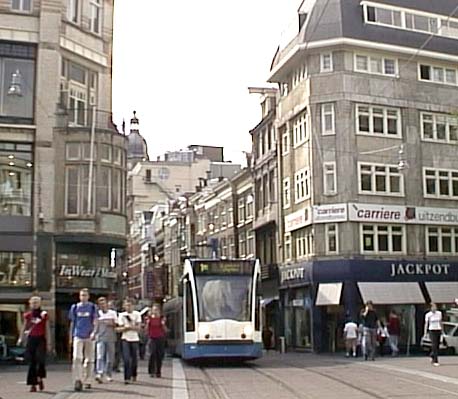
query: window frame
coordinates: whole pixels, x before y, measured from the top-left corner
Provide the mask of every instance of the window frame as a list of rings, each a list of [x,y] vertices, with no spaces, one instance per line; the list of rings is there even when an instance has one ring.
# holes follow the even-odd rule
[[[309,125],[307,108],[293,118],[292,123],[293,127],[292,131],[293,141],[293,148],[297,148],[309,140]]]
[[[80,23],[81,15],[81,7],[80,0],[67,0],[67,4],[66,17],[67,21],[74,24],[78,24]]]
[[[330,196],[332,195],[336,195],[338,191],[337,188],[337,179],[336,166],[336,162],[334,161],[330,161],[328,162],[323,162],[323,194],[326,195]],[[329,174],[333,174],[333,181],[334,189],[332,190],[329,189],[327,183],[327,177]],[[332,167],[332,172],[330,173],[327,170],[328,165]]]
[[[291,232],[286,232],[284,235],[284,247],[283,256],[285,261],[291,261],[292,259],[292,236]]]
[[[100,35],[102,34],[102,29],[103,23],[102,25],[103,9],[103,1],[99,0],[90,0],[89,3],[90,12],[89,19],[89,26],[90,30],[93,34]],[[98,11],[98,25],[97,30],[93,29],[95,28],[95,20],[94,13]]]
[[[425,226],[425,248],[428,255],[456,256],[458,249],[458,228],[451,226]],[[443,237],[446,236],[450,237],[451,244],[451,248],[450,252],[445,252],[443,249]],[[429,240],[431,236],[437,237],[437,241],[438,251],[431,251],[430,244]],[[430,236],[430,230],[436,229],[437,233]],[[450,235],[444,233],[445,228],[450,230]]]
[[[289,154],[289,151],[291,143],[290,133],[288,129],[286,129],[286,130],[282,135],[282,156]],[[286,140],[286,144],[285,142]]]
[[[402,139],[402,116],[401,109],[397,108],[381,106],[369,104],[356,103],[355,109],[356,134],[365,136],[389,138],[398,139]],[[374,110],[383,110],[383,133],[375,132],[374,125]],[[396,112],[396,122],[397,134],[389,134],[389,120],[393,118],[389,118],[389,112]],[[369,124],[368,125],[369,131],[361,130],[360,116],[367,115]],[[367,114],[365,111],[361,111],[361,108],[368,108]]]
[[[291,204],[291,178],[288,176],[283,179],[282,190],[283,205],[283,209],[287,209],[290,208]],[[288,201],[285,200],[287,199]]]
[[[447,114],[436,113],[432,112],[420,112],[421,140],[427,142],[439,143],[446,144],[458,144],[458,117]],[[445,138],[444,140],[437,138],[437,122],[438,118],[445,118]],[[425,137],[425,117],[427,116],[431,117],[432,131],[433,138]],[[457,136],[457,140],[450,140],[450,126],[456,126]],[[454,124],[450,123],[453,119],[456,123]]]
[[[333,52],[326,52],[320,54],[320,73],[328,73],[333,72],[334,67],[333,62]],[[325,57],[326,57],[329,56],[329,66],[327,69],[325,66]]]
[[[354,62],[354,66],[353,70],[356,72],[374,75],[392,77],[398,77],[399,70],[398,65],[398,59],[380,55],[380,56],[362,53],[354,53],[354,57],[353,62]],[[382,72],[372,71],[372,60],[376,59],[376,58],[381,60]],[[358,57],[366,57],[367,70],[364,70],[358,68]],[[386,61],[394,61],[394,73],[392,74],[386,72]]]
[[[404,197],[405,193],[404,184],[404,174],[398,169],[398,165],[386,164],[374,163],[362,162],[358,162],[358,194],[363,195],[370,195],[389,196]],[[362,185],[362,167],[364,166],[371,167],[371,190],[363,190]],[[399,183],[400,191],[399,193],[390,191],[391,185],[391,176],[399,176]],[[381,175],[385,175],[385,183],[386,191],[377,191],[377,185],[376,178]],[[376,170],[377,167],[384,167],[385,170],[384,174]],[[398,171],[395,175],[389,170],[394,167]],[[363,174],[368,175],[368,172]]]
[[[458,86],[458,69],[450,66],[446,66],[435,64],[430,64],[418,62],[417,67],[417,71],[418,75],[417,77],[419,81],[424,82],[435,84],[439,84],[449,86]],[[451,83],[447,81],[447,71],[454,71],[455,75],[455,83]],[[429,79],[423,78],[422,75],[422,67],[426,67],[429,68]],[[443,80],[439,80],[435,79],[434,70],[441,70],[442,72]]]
[[[34,3],[33,5],[33,0],[29,0],[30,2],[30,9],[24,9],[24,1],[26,0],[17,0],[19,3],[19,8],[15,8],[13,7],[14,3],[14,0],[11,0],[11,5],[10,9],[14,12],[20,13],[29,14],[33,13]]]
[[[321,131],[323,136],[331,135],[335,135],[335,108],[334,103],[330,102],[332,103],[322,103],[321,106]],[[326,117],[327,115],[331,115],[331,130],[327,130],[326,127]],[[330,112],[329,112],[324,109],[328,106],[332,107]]]
[[[295,172],[294,177],[294,204],[300,203],[310,198],[311,196],[311,190],[310,183],[311,179],[310,172],[310,167],[305,167]],[[298,189],[298,185],[301,185],[303,182],[303,189]],[[303,195],[299,195],[301,190],[303,191]]]
[[[458,188],[457,189],[457,195],[453,195],[454,189],[454,183],[455,181],[458,187],[458,170],[441,168],[424,167],[422,168],[423,186],[423,197],[425,198],[444,199],[448,200],[453,199],[458,199]],[[441,180],[446,180],[442,177],[441,179],[441,173],[447,173],[448,190],[449,194],[445,195],[440,193],[441,191]],[[427,171],[434,172],[434,188],[435,194],[428,194],[428,180],[431,180],[431,174],[427,175]],[[456,176],[452,175],[456,174]]]
[[[370,224],[364,223],[359,223],[360,245],[360,254],[392,254],[396,255],[401,254],[406,254],[406,226],[399,224],[384,224],[374,223]],[[364,250],[364,227],[371,227],[373,234],[373,244],[374,250]],[[393,236],[399,236],[399,234],[393,234],[393,227],[401,229],[401,241],[402,251],[393,251]],[[379,249],[379,236],[383,235],[387,235],[388,239],[388,250],[384,251]],[[387,234],[382,234],[378,230],[382,228],[387,228]]]
[[[339,227],[338,223],[326,223],[325,226],[325,253],[328,255],[335,255],[339,253]],[[329,246],[331,233],[330,228],[332,226],[335,228],[333,234],[335,238],[335,251],[331,251]]]

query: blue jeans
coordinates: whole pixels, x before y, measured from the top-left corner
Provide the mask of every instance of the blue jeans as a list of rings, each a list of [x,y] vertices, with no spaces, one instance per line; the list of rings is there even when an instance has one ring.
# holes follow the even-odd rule
[[[97,375],[105,375],[111,377],[113,365],[115,350],[115,342],[110,342],[98,341],[96,345],[96,371]]]
[[[122,348],[124,368],[124,380],[127,381],[133,377],[137,377],[138,352],[138,348],[139,344],[138,342],[133,342],[122,340]]]

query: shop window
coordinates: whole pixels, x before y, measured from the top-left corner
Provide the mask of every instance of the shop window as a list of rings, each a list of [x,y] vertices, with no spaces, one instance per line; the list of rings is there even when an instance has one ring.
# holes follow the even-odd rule
[[[36,51],[35,47],[23,44],[14,44],[6,42],[0,42],[0,122],[8,123],[29,124],[33,123],[34,103],[35,71],[35,65]]]
[[[32,257],[31,253],[25,252],[0,252],[0,287],[27,287],[32,285]]]
[[[32,192],[32,179],[33,169],[32,144],[20,144],[0,141],[0,215],[14,215],[31,216]]]

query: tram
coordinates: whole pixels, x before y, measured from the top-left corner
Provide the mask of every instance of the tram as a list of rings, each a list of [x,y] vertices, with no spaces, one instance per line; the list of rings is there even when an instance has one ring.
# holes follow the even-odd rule
[[[193,360],[209,358],[234,358],[247,360],[262,357],[262,351],[260,301],[260,265],[259,260],[218,259],[187,259],[184,263],[183,273],[179,287],[179,296],[165,303],[164,312],[169,330],[168,339],[168,350],[171,354],[180,356],[184,359]]]

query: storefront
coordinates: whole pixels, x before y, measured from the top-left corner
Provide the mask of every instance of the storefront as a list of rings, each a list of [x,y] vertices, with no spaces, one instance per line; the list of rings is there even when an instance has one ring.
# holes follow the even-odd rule
[[[77,245],[65,243],[61,243],[56,246],[56,263],[55,270],[56,292],[56,322],[55,326],[56,344],[56,350],[59,355],[64,355],[69,353],[68,342],[69,327],[68,312],[72,304],[79,300],[79,290],[83,288],[89,288],[92,302],[98,297],[103,295],[113,299],[115,295],[116,270],[112,258],[112,247],[107,245],[92,245],[81,243]]]
[[[401,347],[405,350],[414,348],[418,345],[422,335],[424,314],[427,310],[429,302],[436,302],[444,310],[458,298],[458,263],[443,261],[406,260],[394,261],[359,259],[307,262],[286,267],[280,269],[280,286],[283,309],[284,333],[288,346],[292,348],[304,348],[309,341],[314,351],[337,351],[343,348],[342,330],[345,320],[349,318],[357,321],[364,303],[371,299],[381,320],[387,320],[391,310],[395,310],[401,320]]]

